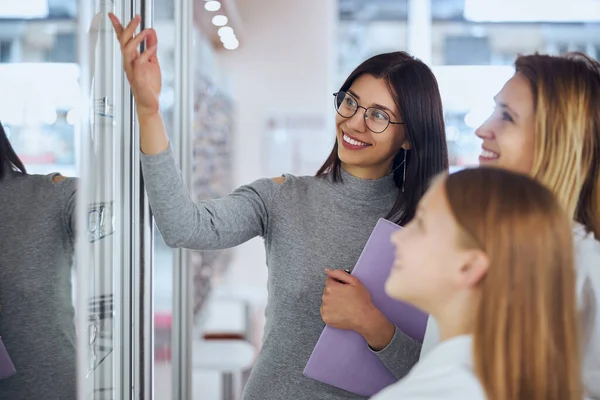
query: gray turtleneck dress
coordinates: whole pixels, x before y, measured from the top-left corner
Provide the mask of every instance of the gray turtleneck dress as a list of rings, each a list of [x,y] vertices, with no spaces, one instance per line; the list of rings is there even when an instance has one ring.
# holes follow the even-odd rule
[[[379,180],[362,180],[343,172],[343,183],[334,183],[330,177],[298,177],[286,175],[283,184],[277,184],[271,179],[261,179],[249,185],[241,187],[225,198],[193,203],[182,180],[170,148],[158,155],[142,155],[142,166],[149,199],[157,225],[169,246],[205,250],[229,248],[245,242],[257,236],[264,238],[268,271],[268,300],[263,344],[244,391],[243,400],[318,400],[357,399],[361,397],[310,379],[303,376],[303,370],[324,327],[319,311],[325,282],[324,267],[342,267],[352,269],[378,219],[386,216],[393,206],[398,190],[391,175]],[[403,377],[418,360],[421,345],[397,329],[392,342],[377,354],[386,366],[399,378]]]

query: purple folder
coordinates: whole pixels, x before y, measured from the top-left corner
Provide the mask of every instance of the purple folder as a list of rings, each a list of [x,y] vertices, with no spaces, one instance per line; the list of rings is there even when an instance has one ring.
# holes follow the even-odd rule
[[[357,332],[337,329],[326,326],[323,331],[304,370],[305,376],[361,396],[370,397],[398,380],[369,348],[365,340]],[[389,275],[394,259],[395,248],[390,241],[390,235],[401,227],[381,218],[376,225],[352,273],[361,281],[370,292],[374,305],[396,326],[415,340],[422,342],[429,316],[412,306],[389,297],[385,292],[385,283]]]
[[[10,358],[2,340],[0,339],[0,379],[4,379],[9,377],[16,373],[16,371],[11,359]]]

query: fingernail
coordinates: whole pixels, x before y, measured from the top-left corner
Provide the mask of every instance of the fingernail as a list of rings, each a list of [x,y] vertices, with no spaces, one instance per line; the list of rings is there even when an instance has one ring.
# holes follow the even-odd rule
[[[326,273],[327,272],[331,271],[331,269],[329,268],[325,268]]]

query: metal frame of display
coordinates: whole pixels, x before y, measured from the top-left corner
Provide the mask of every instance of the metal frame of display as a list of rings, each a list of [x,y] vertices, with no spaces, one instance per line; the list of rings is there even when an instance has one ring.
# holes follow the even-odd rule
[[[153,399],[154,333],[153,302],[153,229],[151,213],[144,190],[139,157],[139,130],[135,119],[133,98],[120,61],[119,50],[106,13],[110,11],[115,12],[123,22],[128,22],[137,14],[142,15],[142,28],[153,26],[153,0],[116,0],[97,0],[92,2],[81,0],[78,5],[78,42],[81,90],[81,117],[78,127],[81,179],[78,193],[77,294],[77,375],[79,399],[100,398]],[[97,357],[96,347],[107,353]],[[98,217],[100,209],[103,214],[108,210],[107,218]],[[106,233],[102,224],[107,223],[111,231]],[[97,235],[89,235],[92,224]]]
[[[175,0],[175,92],[175,97],[173,118],[175,133],[175,140],[174,147],[185,183],[190,187],[192,166],[190,150],[191,146],[191,134],[193,130],[193,68],[194,2],[190,0]],[[192,270],[189,265],[190,251],[183,249],[175,249],[173,272],[173,308],[172,331],[172,365],[173,399],[189,399],[193,397],[191,392],[192,346],[192,331],[193,327],[192,314],[192,283],[193,279]]]

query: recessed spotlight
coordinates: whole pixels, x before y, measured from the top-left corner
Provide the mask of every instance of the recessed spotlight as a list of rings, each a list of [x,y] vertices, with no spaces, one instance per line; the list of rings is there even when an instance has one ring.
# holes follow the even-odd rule
[[[223,44],[225,49],[230,50],[234,50],[238,48],[239,46],[239,42],[238,40],[234,38],[235,39],[225,41]]]
[[[228,22],[228,18],[224,15],[217,15],[213,17],[212,20],[213,25],[218,26],[225,26]]]
[[[212,12],[214,12],[220,10],[221,6],[221,3],[218,1],[211,0],[205,2],[205,10]]]
[[[235,36],[235,34],[233,28],[229,26],[224,26],[218,29],[218,35],[221,37],[226,37]]]
[[[237,41],[237,37],[234,35],[230,35],[232,36],[220,36],[220,41],[224,44],[230,42],[230,43],[233,42]]]

